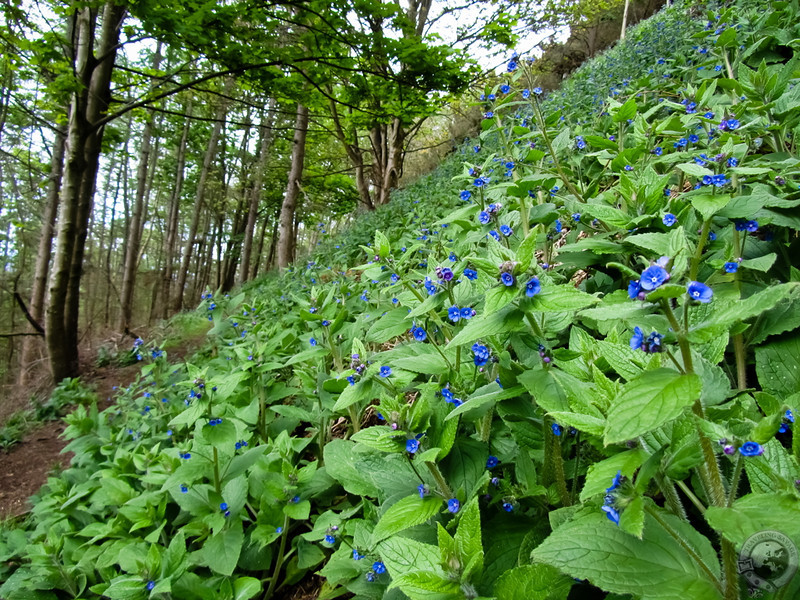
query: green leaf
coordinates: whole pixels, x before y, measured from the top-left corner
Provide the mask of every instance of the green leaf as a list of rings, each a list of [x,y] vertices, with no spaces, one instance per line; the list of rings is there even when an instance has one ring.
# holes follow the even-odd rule
[[[426,544],[413,539],[394,536],[379,543],[377,549],[391,576],[395,578],[412,571],[427,570],[436,572],[440,559],[439,547],[430,544]],[[438,573],[442,573],[440,568]]]
[[[711,313],[711,318],[689,328],[689,339],[703,341],[703,334],[721,325],[729,327],[739,321],[743,321],[759,315],[775,306],[798,287],[798,283],[784,283],[767,288],[745,299],[732,302]]]
[[[735,501],[732,507],[709,507],[704,516],[711,526],[737,545],[744,543],[754,533],[767,530],[779,531],[793,540],[800,540],[800,519],[798,519],[798,501],[796,495],[789,493],[773,493],[763,494],[749,494]]]
[[[411,327],[411,323],[407,320],[408,312],[407,308],[397,308],[388,312],[372,324],[365,337],[365,342],[382,343],[401,335],[405,334]]]
[[[391,246],[389,241],[387,237],[380,231],[376,230],[374,237],[374,246],[377,251],[380,258],[384,261],[390,255],[391,251]]]
[[[485,301],[482,316],[488,316],[498,311],[506,306],[515,299],[519,292],[516,285],[512,286],[498,285],[488,290],[485,295]]]
[[[381,517],[373,531],[373,543],[377,543],[406,529],[425,522],[442,510],[442,502],[441,498],[430,496],[421,498],[416,494],[402,499],[391,506]]]
[[[688,175],[695,177],[701,178],[705,176],[711,176],[715,174],[710,170],[695,163],[681,163],[675,166]]]
[[[800,333],[795,332],[787,337],[780,338],[763,346],[756,347],[756,366],[759,382],[764,390],[779,396],[788,396],[800,390]]]
[[[405,436],[403,436],[403,441],[400,441],[395,431],[388,426],[373,426],[361,430],[352,435],[350,439],[354,441],[384,452],[397,452],[404,450],[404,444]]]
[[[704,221],[709,219],[713,216],[730,202],[731,198],[730,194],[721,194],[717,195],[701,194],[703,195],[692,196],[691,201],[693,206],[701,215]]]
[[[460,345],[469,344],[485,336],[499,334],[525,327],[522,324],[523,314],[514,306],[508,306],[499,311],[488,315],[480,315],[470,320],[467,324],[447,345],[447,349]]]
[[[236,427],[232,421],[228,419],[224,419],[221,424],[213,425],[207,424],[202,427],[202,437],[211,445],[221,448],[235,444],[237,435]]]
[[[620,107],[619,107],[613,115],[613,119],[615,123],[623,123],[630,119],[633,119],[637,111],[637,105],[634,96],[633,95]]]
[[[603,435],[605,425],[605,421],[593,416],[578,413],[557,411],[549,413],[552,418],[562,425],[566,425],[590,434],[599,436]]]
[[[586,476],[586,480],[579,499],[584,502],[595,495],[605,493],[618,471],[630,479],[647,457],[646,453],[641,447],[622,452],[611,457],[595,463],[590,466]]]
[[[494,594],[498,600],[566,600],[575,581],[550,566],[543,564],[534,564],[517,567],[503,573],[495,584]]]
[[[234,582],[234,600],[249,600],[258,594],[262,591],[262,586],[260,581],[253,577],[238,577]]]
[[[239,519],[230,522],[226,528],[210,536],[205,542],[201,551],[204,563],[212,570],[217,573],[228,576],[232,575],[237,564],[244,540],[242,523]]]
[[[520,244],[516,252],[516,259],[518,263],[519,272],[527,272],[535,254],[538,232],[536,228],[532,228],[526,237]]]
[[[557,136],[553,139],[552,143],[553,153],[558,154],[570,146],[571,142],[571,132],[569,127],[564,127]]]
[[[581,291],[570,285],[543,285],[541,292],[533,297],[531,304],[532,311],[540,311],[557,312],[579,310],[600,302],[600,299]]]
[[[133,600],[146,598],[148,594],[145,587],[147,583],[140,577],[120,577],[113,579],[111,585],[102,594],[112,600]]]
[[[679,416],[686,407],[691,405],[699,398],[701,391],[701,379],[695,374],[683,375],[671,369],[661,368],[644,372],[623,386],[620,396],[614,400],[608,414],[604,441],[606,445],[625,442],[650,431]]]
[[[777,258],[777,253],[770,253],[757,258],[743,260],[740,264],[741,267],[766,273],[774,264]]]
[[[333,439],[324,446],[324,459],[328,474],[341,483],[345,490],[352,494],[359,496],[378,497],[379,490],[374,481],[359,463],[359,457],[353,450],[356,444],[350,441],[338,439]]]
[[[585,141],[595,148],[616,151],[619,149],[618,143],[610,140],[604,137],[593,135],[584,136]]]
[[[372,397],[373,393],[374,383],[370,377],[364,377],[352,385],[348,385],[340,395],[333,408],[334,412],[339,412],[343,411],[353,404]]]
[[[302,500],[299,502],[289,502],[283,506],[283,510],[284,514],[295,520],[308,520],[310,513],[311,505],[309,500]]]
[[[479,574],[483,568],[483,548],[482,544],[480,512],[477,497],[473,497],[463,510],[459,519],[458,528],[454,537],[456,549],[463,566],[474,564],[474,568]]]
[[[533,398],[535,402],[547,412],[571,412],[564,389],[552,374],[549,369],[541,368],[537,368],[526,371],[518,377],[518,381],[526,388]]]
[[[641,540],[631,536],[607,519],[600,510],[583,514],[555,530],[532,554],[532,560],[554,566],[572,577],[586,579],[603,590],[653,600],[673,600],[677,598],[702,598],[706,600],[721,600],[722,596],[715,580],[720,574],[715,551],[708,540],[699,534],[688,524],[660,511],[660,518],[690,545],[703,562],[699,565],[672,535],[658,521],[646,513],[644,519],[644,534]]]
[[[478,389],[471,395],[459,406],[448,414],[445,420],[452,419],[460,415],[466,415],[467,420],[473,420],[484,413],[498,401],[509,398],[514,398],[524,391],[523,386],[516,386],[509,388],[501,388],[497,383],[493,382]]]
[[[637,495],[625,508],[621,514],[619,524],[620,529],[640,539],[643,537],[644,519],[644,505],[642,497]]]
[[[463,596],[458,581],[427,571],[414,571],[399,576],[393,579],[389,589],[397,587],[412,600],[462,600]]]

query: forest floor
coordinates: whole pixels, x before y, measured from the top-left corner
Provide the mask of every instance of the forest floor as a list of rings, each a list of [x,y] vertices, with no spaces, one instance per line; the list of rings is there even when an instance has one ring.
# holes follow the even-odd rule
[[[22,440],[7,451],[0,450],[0,519],[18,517],[30,510],[29,500],[51,476],[68,467],[74,454],[61,452],[68,443],[61,436],[66,427],[64,419],[44,422],[26,434]],[[89,364],[83,368],[82,382],[94,390],[99,400],[98,409],[103,410],[112,404],[117,387],[125,387],[135,380],[141,369],[139,364],[120,366],[110,365],[97,368]],[[177,346],[169,349],[170,362],[181,362],[204,342],[205,334],[198,337],[184,340]],[[19,402],[7,402],[23,409],[26,400]]]

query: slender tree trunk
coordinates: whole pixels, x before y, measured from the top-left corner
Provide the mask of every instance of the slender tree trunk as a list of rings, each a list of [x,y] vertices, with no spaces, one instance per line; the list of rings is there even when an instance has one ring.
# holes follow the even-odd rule
[[[141,140],[137,173],[137,185],[133,208],[127,234],[128,242],[124,262],[120,299],[120,315],[117,330],[128,333],[132,314],[136,273],[138,265],[145,200],[145,195],[148,185],[148,174],[150,170],[150,160],[152,135],[155,121],[155,112],[150,112],[145,122]],[[151,69],[158,71],[162,58],[161,53],[161,46],[159,42],[152,58]]]
[[[257,237],[258,243],[254,261],[253,260],[251,278],[255,278],[258,274],[262,256],[264,243],[264,238],[269,220],[266,215],[262,221]]]
[[[239,281],[240,285],[250,278],[250,267],[253,239],[258,210],[262,195],[263,178],[269,150],[271,146],[273,135],[272,131],[275,115],[276,102],[274,98],[270,98],[267,113],[261,123],[261,137],[253,183],[250,195],[249,210],[244,235]]]
[[[44,316],[45,298],[49,268],[52,251],[52,243],[56,216],[58,211],[66,142],[66,134],[60,129],[56,129],[52,154],[47,197],[40,235],[31,298],[28,308],[33,319],[41,324]],[[34,352],[39,343],[34,337],[26,336],[23,343],[18,382],[21,386],[29,382],[30,366],[34,359]]]
[[[77,8],[74,17],[75,58],[73,66],[81,87],[73,94],[70,105],[63,187],[59,212],[57,241],[52,270],[49,281],[49,302],[46,315],[46,339],[52,376],[55,382],[79,373],[78,338],[79,291],[83,256],[92,197],[104,130],[93,126],[107,109],[110,98],[110,85],[121,23],[125,13],[124,7],[108,3],[103,8],[103,18],[96,58],[93,52],[97,15],[87,7]]]
[[[171,301],[171,288],[174,264],[174,256],[177,245],[178,222],[181,194],[183,185],[186,157],[186,152],[192,109],[192,101],[191,96],[187,102],[185,111],[187,115],[177,153],[177,163],[175,175],[175,180],[169,202],[164,250],[165,260],[165,266],[162,281],[161,302],[161,318],[166,319],[169,315],[169,307],[173,305]]]
[[[278,212],[273,220],[273,226],[268,254],[265,267],[265,271],[271,270],[275,262],[275,258],[279,233],[280,215],[280,210]]]
[[[304,165],[306,140],[308,127],[308,107],[298,103],[296,117],[291,164],[286,191],[280,212],[280,231],[277,252],[277,263],[279,268],[286,268],[292,260],[294,249],[294,242],[296,231],[294,226],[295,214]]]
[[[179,312],[184,307],[184,299],[187,276],[192,257],[199,221],[198,221],[205,197],[208,178],[216,155],[217,145],[219,141],[228,107],[228,100],[223,98],[216,112],[216,119],[208,145],[197,186],[197,192],[187,240],[184,248],[181,268],[178,274],[177,289],[174,308],[175,312]],[[232,86],[234,79],[226,80],[225,89],[226,97]]]
[[[626,32],[628,17],[630,2],[630,0],[625,0],[623,15],[622,25],[620,35],[620,40],[625,40]]]

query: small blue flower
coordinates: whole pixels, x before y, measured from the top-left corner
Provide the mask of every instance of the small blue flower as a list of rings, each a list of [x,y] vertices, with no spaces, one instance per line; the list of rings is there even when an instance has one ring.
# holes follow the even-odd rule
[[[322,320],[321,324],[324,328],[325,327],[329,326],[331,322],[329,320],[325,319],[326,320]]]
[[[428,488],[425,484],[421,484],[417,487],[420,498],[423,499],[427,496],[429,492]]]
[[[473,309],[469,307],[465,307],[461,308],[460,313],[461,318],[467,320],[472,318],[473,314]]]
[[[382,366],[379,371],[379,375],[384,378],[385,378],[389,377],[392,373],[391,367],[387,366]]]
[[[447,502],[447,507],[450,512],[455,514],[456,513],[460,510],[460,503],[458,499],[452,498],[454,499],[449,499]]]
[[[279,526],[275,529],[276,533],[281,534],[283,531],[283,527]]]
[[[386,573],[386,569],[385,564],[379,561],[375,561],[377,562],[373,563],[372,569],[375,573],[379,575],[385,573]]]
[[[509,237],[513,235],[513,231],[511,227],[507,225],[501,225],[499,229],[502,234],[507,237]]]
[[[533,93],[537,95],[541,95],[542,93],[542,88],[538,87],[536,87],[533,89]]]
[[[317,344],[317,343],[316,339],[312,337],[313,338],[310,338],[309,342],[311,346],[316,346]]]
[[[501,282],[508,287],[515,285],[515,280],[512,274],[507,272],[505,272],[500,275]]]
[[[491,221],[491,216],[485,211],[481,211],[480,213],[479,211],[478,219],[481,224],[487,224]]]
[[[560,219],[556,219],[554,223],[554,226],[557,233],[561,233],[563,227],[561,222]]]
[[[228,504],[224,502],[220,503],[219,507],[221,511],[227,511],[228,509]]]
[[[763,447],[759,444],[755,442],[745,442],[739,449],[740,454],[746,457],[760,456],[764,452]]]
[[[352,553],[353,560],[360,560],[364,558],[364,555],[359,554],[358,550],[353,548]]]
[[[522,98],[524,99],[528,99],[530,96],[530,90],[526,88],[522,90]]]
[[[713,292],[711,288],[700,282],[692,281],[687,286],[687,292],[691,298],[702,303],[709,303],[713,296]]]
[[[642,290],[639,280],[629,282],[628,291],[629,298],[633,300],[637,299],[639,295]]]
[[[461,314],[459,307],[453,306],[448,309],[448,318],[454,323],[460,320]]]
[[[425,330],[421,327],[415,327],[412,331],[413,336],[417,341],[422,342],[427,338],[427,334]]]
[[[551,424],[551,429],[552,433],[556,436],[561,436],[562,434],[562,427],[556,423],[552,423],[554,424]]]
[[[496,456],[490,455],[487,460],[486,464],[486,468],[489,469],[496,467],[499,463],[499,460]]]
[[[618,511],[613,507],[609,505],[604,505],[600,508],[607,514],[607,516],[610,520],[619,526],[620,515]]]
[[[149,591],[152,591],[155,587],[155,581],[151,580],[149,581],[148,581],[146,585],[146,589]]]
[[[677,219],[675,215],[671,213],[666,213],[662,219],[662,221],[667,227],[671,227],[673,225],[677,222]]]
[[[670,278],[669,273],[662,267],[658,265],[652,265],[643,272],[639,283],[642,289],[649,291],[656,289],[664,283]]]
[[[630,340],[630,345],[631,349],[636,350],[641,348],[644,341],[644,337],[643,332],[640,327],[636,326],[634,329],[634,333]]]
[[[573,221],[576,222],[580,222],[581,217],[581,213],[573,213],[572,216]]]
[[[726,262],[723,267],[726,272],[729,273],[736,273],[738,269],[739,265],[737,262]]]
[[[622,481],[623,477],[619,470],[612,480],[612,483],[610,487],[606,489],[606,492],[609,493],[613,491],[619,487]]]
[[[188,493],[188,488],[185,484],[180,486],[180,491],[185,494]]]
[[[532,297],[538,294],[541,290],[541,285],[539,280],[537,277],[532,277],[526,284],[526,297]]]
[[[465,268],[463,272],[463,275],[468,278],[466,279],[472,280],[476,280],[478,275],[477,271],[471,268]]]
[[[483,366],[487,364],[490,357],[490,352],[488,347],[479,343],[475,343],[472,347],[472,350],[474,354],[474,364],[479,367]]]
[[[325,542],[331,545],[335,544],[336,540],[336,539],[333,535],[327,534],[324,539]]]
[[[500,236],[496,230],[491,230],[488,235],[489,235],[499,242],[500,240]]]
[[[419,447],[419,441],[416,439],[409,439],[406,443],[406,451],[410,453],[416,453]]]
[[[499,89],[501,93],[506,94],[508,94],[510,90],[510,86],[507,84],[503,84]],[[516,67],[516,63],[511,63],[509,64],[514,64]]]
[[[512,512],[514,507],[513,508],[513,504],[509,502],[505,502],[502,506],[505,511],[508,512]]]

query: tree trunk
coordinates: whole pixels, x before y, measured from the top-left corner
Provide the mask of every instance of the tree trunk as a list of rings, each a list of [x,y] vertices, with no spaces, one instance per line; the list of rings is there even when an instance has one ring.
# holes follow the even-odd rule
[[[120,316],[117,330],[128,333],[132,314],[135,283],[139,257],[145,200],[145,194],[147,190],[150,161],[152,135],[155,119],[155,112],[150,112],[144,126],[141,140],[137,173],[137,186],[131,218],[128,224],[128,242],[124,261],[123,276],[120,298]],[[153,56],[151,67],[154,71],[158,71],[162,57],[161,52],[161,45],[159,41]]]
[[[46,315],[46,339],[51,370],[55,382],[79,373],[78,335],[79,292],[85,241],[104,129],[93,125],[103,117],[110,99],[110,86],[121,24],[125,13],[124,7],[108,3],[103,8],[103,17],[96,57],[93,52],[97,15],[87,7],[77,8],[74,14],[75,57],[73,67],[80,86],[72,95],[69,116],[63,187],[59,212],[56,248],[49,284],[49,302]]]
[[[239,284],[242,284],[250,278],[250,267],[253,239],[258,210],[262,195],[263,178],[267,160],[267,156],[272,142],[273,134],[272,130],[275,114],[276,102],[274,98],[270,98],[267,113],[261,123],[261,138],[252,188],[250,194],[249,211],[245,228],[239,277]]]
[[[184,299],[187,276],[193,252],[199,221],[199,217],[204,201],[208,178],[216,155],[217,145],[219,141],[228,107],[228,98],[223,98],[218,107],[212,132],[207,148],[198,182],[194,207],[186,244],[184,248],[181,268],[178,274],[177,289],[174,307],[175,312],[179,312],[184,307]],[[230,78],[226,81],[224,88],[225,97],[227,96],[233,84],[234,79]]]
[[[41,324],[44,316],[45,298],[49,268],[52,251],[52,243],[56,216],[58,212],[60,192],[62,180],[66,142],[66,134],[60,129],[56,129],[51,161],[47,198],[42,223],[30,302],[28,308],[33,319]],[[18,385],[26,385],[29,380],[28,376],[36,348],[39,344],[39,340],[27,335],[23,342],[18,381]]]
[[[292,159],[285,196],[282,204],[280,216],[280,230],[277,251],[277,264],[279,268],[286,268],[292,260],[296,232],[294,227],[295,213],[304,164],[306,140],[308,127],[308,107],[298,103],[293,142]]]
[[[369,134],[374,158],[372,169],[372,183],[375,188],[375,205],[380,206],[389,202],[391,190],[397,187],[402,172],[403,158],[403,150],[406,133],[399,118],[394,118],[391,123],[376,125]]]
[[[183,130],[176,157],[177,161],[175,180],[169,202],[164,249],[165,266],[162,281],[161,302],[161,319],[167,319],[169,315],[169,307],[172,306],[171,299],[171,288],[174,264],[174,256],[177,244],[179,208],[184,177],[186,158],[186,150],[192,111],[192,100],[190,96],[185,109],[187,117]]]
[[[625,39],[628,17],[630,2],[630,0],[625,0],[623,15],[622,24],[620,35],[620,41]]]

